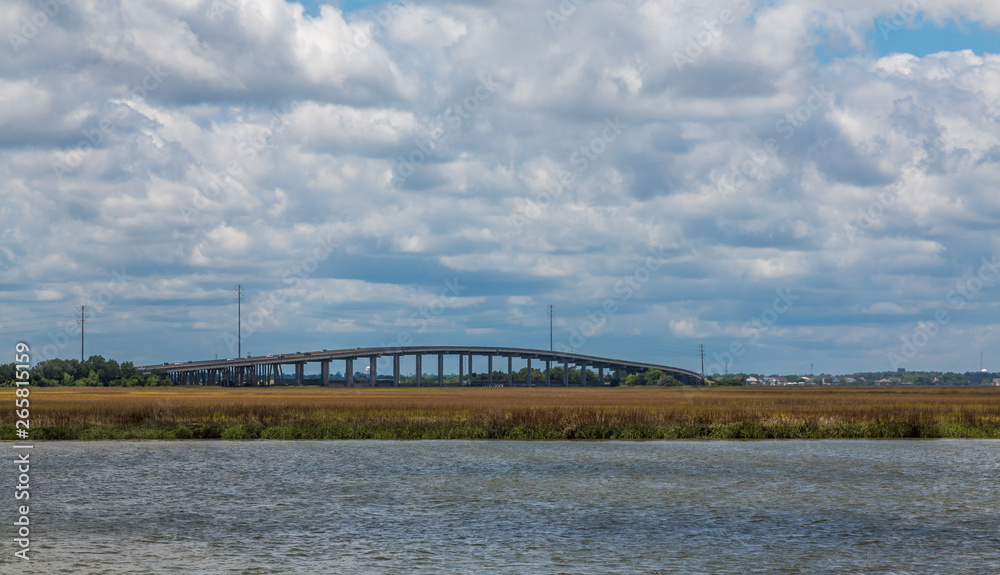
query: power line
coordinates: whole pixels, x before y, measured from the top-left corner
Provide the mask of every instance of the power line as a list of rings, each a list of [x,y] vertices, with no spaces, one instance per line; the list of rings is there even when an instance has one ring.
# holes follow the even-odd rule
[[[238,304],[238,328],[237,332],[238,346],[238,351],[237,358],[242,357],[241,354],[241,304],[243,297],[242,283],[237,285],[235,289],[236,293],[236,300]]]
[[[554,305],[550,304],[548,307],[548,313],[550,321],[550,351],[553,351],[553,331],[554,309]]]
[[[86,314],[87,306],[82,304],[79,308],[80,312],[80,318],[78,321],[80,325],[81,329],[81,363],[85,362],[84,357],[84,337],[85,329],[84,327],[87,321],[87,316]]]
[[[701,375],[702,381],[704,384],[705,378],[704,365],[705,349],[704,344],[699,344],[701,359]]]

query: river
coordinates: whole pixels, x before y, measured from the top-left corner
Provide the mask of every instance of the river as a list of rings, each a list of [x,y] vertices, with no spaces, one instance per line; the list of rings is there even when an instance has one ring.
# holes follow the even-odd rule
[[[1000,573],[1000,440],[757,442],[575,442],[404,441],[234,442],[39,442],[31,452],[31,562],[14,558],[14,451],[7,442],[3,476],[4,549],[0,572],[49,574],[508,573],[811,573]]]

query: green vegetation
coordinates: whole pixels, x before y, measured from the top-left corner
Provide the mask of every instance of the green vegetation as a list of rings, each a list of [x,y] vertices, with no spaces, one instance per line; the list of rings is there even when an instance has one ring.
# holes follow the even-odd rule
[[[30,385],[40,387],[65,386],[120,387],[168,385],[172,383],[164,376],[157,374],[140,373],[130,361],[119,364],[116,360],[105,360],[102,356],[96,355],[90,357],[87,361],[54,359],[41,362],[30,370]],[[15,377],[15,363],[0,365],[0,387],[14,386]]]
[[[625,379],[622,385],[629,387],[636,386],[652,386],[669,387],[683,385],[677,380],[671,376],[666,375],[662,372],[658,370],[650,370],[640,374],[629,374]]]
[[[173,387],[169,388],[44,388],[31,391],[32,439],[625,439],[948,438],[1000,438],[1000,392],[994,388],[951,388],[929,387],[897,388],[709,388],[636,386],[608,388],[359,388],[355,389],[306,387],[254,388]],[[0,411],[0,437],[13,438],[14,414]],[[13,389],[0,390],[0,401],[13,401]]]

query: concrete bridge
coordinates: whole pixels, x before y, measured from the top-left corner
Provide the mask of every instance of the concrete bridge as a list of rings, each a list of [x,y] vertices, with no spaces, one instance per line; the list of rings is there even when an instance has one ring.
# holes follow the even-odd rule
[[[142,366],[137,368],[141,371],[165,373],[172,381],[182,384],[235,386],[244,385],[266,385],[272,382],[285,384],[282,366],[294,368],[294,384],[303,385],[305,363],[320,363],[320,385],[330,385],[330,363],[344,361],[345,386],[356,386],[354,361],[367,359],[373,379],[365,380],[363,384],[374,385],[381,383],[377,373],[377,360],[381,357],[393,357],[393,372],[391,380],[387,377],[381,380],[387,385],[400,386],[400,357],[415,356],[416,386],[424,385],[422,362],[425,356],[437,357],[437,381],[430,384],[444,385],[444,356],[458,356],[460,385],[513,385],[513,358],[527,361],[527,381],[518,385],[569,385],[569,365],[581,368],[581,384],[587,387],[587,368],[598,369],[598,378],[591,384],[604,386],[605,370],[616,372],[620,379],[628,374],[659,370],[686,385],[699,385],[703,383],[701,376],[695,372],[670,366],[552,351],[501,347],[435,346],[378,347],[291,353],[287,354]],[[486,379],[466,380],[466,374],[474,373],[473,357],[486,361]],[[494,378],[494,358],[506,358],[506,379]],[[532,382],[532,360],[544,364],[544,381]],[[551,376],[552,364],[562,364],[562,382],[553,382]]]

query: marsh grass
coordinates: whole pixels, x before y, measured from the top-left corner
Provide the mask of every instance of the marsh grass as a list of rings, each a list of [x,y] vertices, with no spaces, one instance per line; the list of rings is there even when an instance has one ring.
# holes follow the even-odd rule
[[[31,391],[32,439],[365,439],[632,439],[935,438],[1000,438],[1000,390],[988,388],[638,388],[487,388],[465,389],[415,388],[187,388],[36,388]],[[4,438],[14,438],[14,415],[12,409],[0,411],[0,432]],[[13,405],[13,390],[2,390],[0,396]]]

